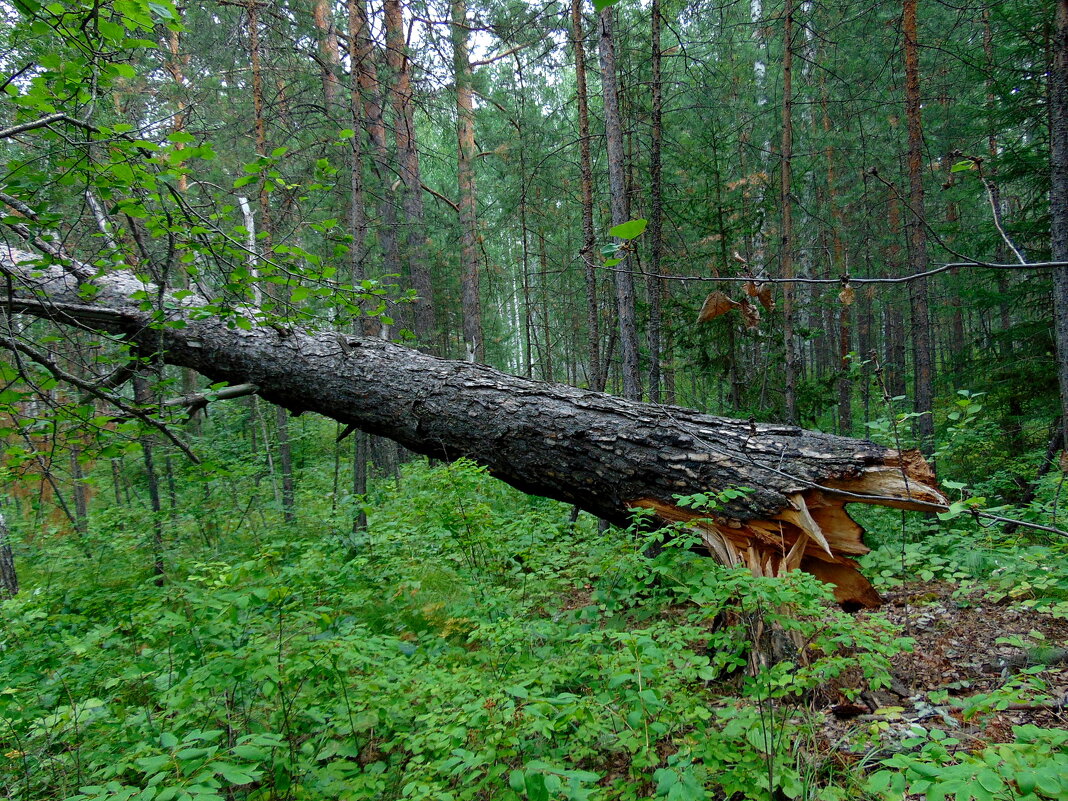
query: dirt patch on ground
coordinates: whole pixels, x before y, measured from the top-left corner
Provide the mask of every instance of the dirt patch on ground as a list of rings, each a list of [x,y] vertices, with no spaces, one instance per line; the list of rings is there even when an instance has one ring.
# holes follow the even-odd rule
[[[955,586],[945,582],[910,583],[885,594],[886,602],[881,611],[916,641],[913,650],[892,658],[893,684],[889,689],[861,693],[857,702],[828,707],[825,734],[836,750],[852,751],[884,745],[893,748],[893,741],[915,736],[919,729],[942,729],[961,741],[960,749],[973,750],[989,743],[1013,741],[1012,727],[1027,724],[1053,728],[1068,727],[1068,622],[1015,604],[992,604],[978,595],[954,598]],[[1046,688],[1042,691],[1020,690],[1002,710],[984,707],[984,696],[1020,680],[1029,666],[1042,667],[1034,678]],[[1022,645],[998,641],[1007,638],[1019,638]]]

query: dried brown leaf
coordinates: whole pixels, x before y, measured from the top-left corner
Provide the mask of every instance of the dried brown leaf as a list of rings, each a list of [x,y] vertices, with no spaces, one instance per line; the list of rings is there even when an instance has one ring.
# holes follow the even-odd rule
[[[751,303],[748,299],[744,299],[740,302],[739,306],[746,328],[753,330],[759,328],[760,314],[756,306]]]
[[[748,296],[757,298],[763,307],[769,312],[774,311],[775,303],[772,297],[772,285],[764,283],[759,283],[752,281],[747,281],[742,285]]]
[[[856,298],[855,290],[848,284],[843,287],[838,296],[838,299],[843,305],[848,307],[853,304]]]
[[[712,320],[739,306],[739,304],[728,297],[722,291],[714,291],[707,296],[697,318],[697,323],[704,323]]]
[[[758,286],[758,292],[756,296],[766,311],[771,312],[775,310],[775,301],[772,294],[774,287],[770,284],[762,284]]]

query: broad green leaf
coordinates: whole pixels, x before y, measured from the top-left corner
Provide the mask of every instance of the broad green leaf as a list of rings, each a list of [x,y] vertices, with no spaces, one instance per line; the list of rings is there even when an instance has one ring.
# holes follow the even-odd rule
[[[647,226],[648,222],[646,219],[635,219],[620,224],[613,227],[609,230],[609,235],[622,239],[629,240],[633,239],[643,233]]]
[[[121,77],[129,79],[135,78],[137,74],[135,69],[131,65],[124,63],[113,63],[109,65],[109,69],[115,74]]]
[[[251,784],[256,778],[244,769],[232,764],[219,762],[211,765],[215,772],[223,777],[228,782],[233,785]]]
[[[512,770],[509,776],[509,786],[517,792],[523,792],[525,789],[525,775],[523,771],[519,770]]]
[[[525,787],[528,799],[531,801],[548,801],[549,797],[549,792],[546,783],[544,774],[538,773],[525,775]]]
[[[177,18],[172,8],[166,4],[155,2],[149,2],[147,7],[159,17],[166,20],[174,20]]]

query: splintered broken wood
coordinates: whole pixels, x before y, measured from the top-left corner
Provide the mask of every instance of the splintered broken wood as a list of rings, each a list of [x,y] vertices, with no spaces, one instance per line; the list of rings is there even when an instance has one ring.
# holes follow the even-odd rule
[[[712,555],[725,566],[745,566],[756,576],[776,577],[799,568],[834,586],[834,596],[843,609],[877,608],[883,600],[868,580],[860,572],[855,558],[870,551],[863,541],[863,530],[849,515],[844,507],[847,502],[870,503],[907,509],[925,509],[927,504],[944,504],[944,498],[936,488],[933,472],[918,451],[908,451],[882,466],[868,467],[858,478],[829,480],[818,489],[807,489],[788,496],[789,506],[765,519],[738,520],[684,508],[650,498],[637,499],[632,506],[651,510],[663,520],[690,524],[695,528]]]

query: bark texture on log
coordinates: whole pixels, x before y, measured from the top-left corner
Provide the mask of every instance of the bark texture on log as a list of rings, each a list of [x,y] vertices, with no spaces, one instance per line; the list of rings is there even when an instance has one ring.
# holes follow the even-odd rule
[[[931,511],[946,503],[922,457],[867,442],[781,425],[760,424],[707,415],[679,407],[652,405],[577,388],[512,376],[476,363],[442,359],[384,341],[340,334],[257,326],[248,331],[197,310],[205,302],[196,296],[167,300],[164,311],[146,310],[130,296],[155,288],[122,271],[96,277],[84,264],[35,270],[29,255],[0,247],[0,271],[14,280],[15,294],[6,301],[11,310],[118,334],[152,351],[161,348],[165,361],[197,370],[213,381],[256,385],[264,399],[297,413],[313,411],[395,441],[416,452],[441,459],[472,458],[499,478],[524,491],[570,503],[611,522],[626,524],[634,507],[650,508],[662,520],[694,524],[714,555],[727,564],[745,564],[757,574],[774,575],[799,567],[835,584],[837,600],[847,605],[878,605],[878,596],[850,558],[866,552],[861,529],[842,508],[850,500]],[[675,497],[745,487],[752,491],[709,513],[681,507]],[[78,287],[91,282],[96,292],[91,305]]]

